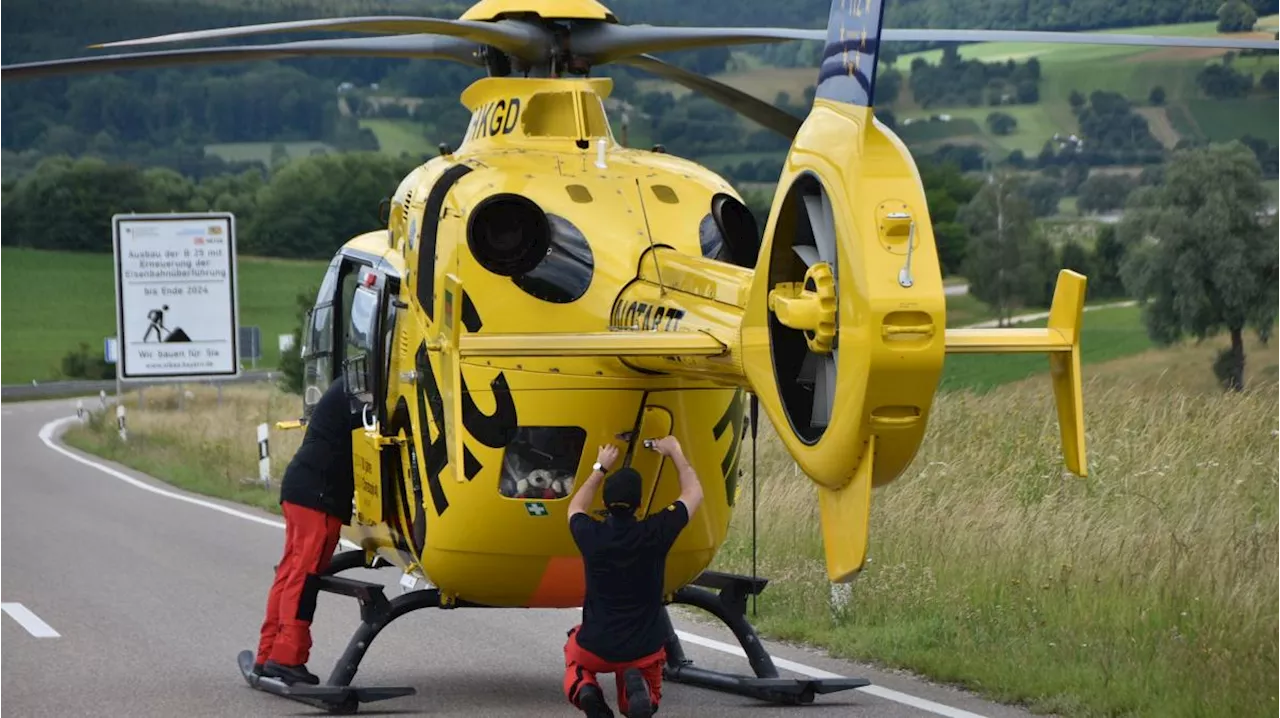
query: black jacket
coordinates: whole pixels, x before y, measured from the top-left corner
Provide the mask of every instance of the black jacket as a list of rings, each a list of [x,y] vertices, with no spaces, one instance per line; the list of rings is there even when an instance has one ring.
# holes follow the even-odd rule
[[[362,425],[359,413],[352,411],[346,392],[344,379],[340,378],[331,384],[317,404],[308,422],[303,442],[287,467],[282,482],[280,500],[318,510],[341,519],[344,524],[350,524],[354,492],[354,479],[351,432]]]

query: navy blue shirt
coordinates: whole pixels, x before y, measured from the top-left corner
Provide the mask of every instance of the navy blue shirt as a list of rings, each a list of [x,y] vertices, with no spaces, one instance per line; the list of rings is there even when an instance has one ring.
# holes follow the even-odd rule
[[[666,643],[670,629],[663,615],[663,592],[666,557],[672,545],[689,520],[688,509],[682,501],[677,501],[642,521],[630,516],[610,516],[601,522],[582,512],[571,519],[570,530],[584,559],[585,585],[582,626],[576,637],[580,646],[607,661],[620,662],[635,660],[654,653]]]

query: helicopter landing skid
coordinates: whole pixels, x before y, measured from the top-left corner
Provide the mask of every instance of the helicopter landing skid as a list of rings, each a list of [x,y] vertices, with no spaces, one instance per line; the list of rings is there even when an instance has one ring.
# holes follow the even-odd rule
[[[238,658],[242,674],[251,687],[320,708],[335,714],[355,714],[360,704],[417,694],[414,687],[359,687],[350,685],[367,650],[380,631],[401,615],[424,608],[440,608],[439,592],[435,589],[410,592],[391,599],[386,598],[383,585],[336,576],[340,572],[356,568],[376,568],[392,565],[378,556],[369,564],[362,549],[337,553],[317,582],[320,591],[354,597],[359,601],[361,622],[325,682],[319,685],[287,684],[276,678],[256,675],[252,672],[254,657],[252,651],[243,651]],[[475,607],[471,604],[458,601],[455,605],[459,607]]]
[[[747,596],[761,593],[769,580],[705,570],[692,584],[677,591],[671,603],[692,606],[706,611],[722,621],[734,633],[756,676],[735,675],[697,667],[685,655],[679,637],[672,628],[666,647],[667,663],[664,669],[664,680],[740,695],[774,703],[797,705],[812,703],[816,695],[831,693],[862,687],[871,684],[869,680],[858,678],[781,678],[769,654],[746,617]]]
[[[416,691],[410,687],[368,688],[362,687],[296,684],[290,685],[277,678],[253,673],[254,653],[248,649],[237,655],[238,663],[243,676],[248,684],[255,689],[290,699],[335,713],[354,713],[359,703],[371,702],[411,695]]]

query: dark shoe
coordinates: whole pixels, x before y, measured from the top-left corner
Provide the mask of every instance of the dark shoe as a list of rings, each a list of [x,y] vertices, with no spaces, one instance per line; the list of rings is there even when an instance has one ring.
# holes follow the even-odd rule
[[[607,704],[601,691],[597,686],[589,685],[581,689],[578,696],[579,706],[588,718],[614,718],[614,713]]]
[[[626,669],[624,676],[624,681],[628,705],[627,718],[650,718],[654,712],[648,684],[641,672],[637,668]]]
[[[279,678],[289,685],[296,683],[305,683],[316,685],[320,683],[319,677],[309,672],[305,665],[290,666],[280,664],[269,659],[263,666],[263,676]]]
[[[264,675],[264,664],[260,663],[254,663],[251,674],[259,677]]]

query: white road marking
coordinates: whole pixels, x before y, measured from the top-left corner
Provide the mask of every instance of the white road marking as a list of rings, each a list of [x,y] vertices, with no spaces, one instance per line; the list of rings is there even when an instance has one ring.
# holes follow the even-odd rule
[[[39,437],[46,446],[71,459],[99,470],[136,487],[165,497],[189,503],[264,525],[275,527],[282,530],[286,527],[283,522],[261,517],[212,502],[161,489],[127,475],[110,467],[82,457],[57,444],[52,437],[54,432],[63,425],[78,420],[73,416],[59,419],[44,425],[39,432]],[[341,539],[341,544],[345,547],[354,549],[360,547],[345,539]]]
[[[39,438],[49,448],[75,461],[94,468],[143,490],[265,525],[284,529],[284,523],[244,512],[215,503],[158,488],[107,466],[80,456],[57,444],[53,439],[54,432],[63,425],[78,420],[74,415],[49,422],[40,429]],[[907,705],[948,718],[985,718],[980,715],[882,687],[871,685],[856,689],[883,699]],[[741,647],[682,631],[677,629],[676,634],[684,641],[739,657],[746,657]],[[843,678],[843,676],[782,658],[773,657],[775,666],[814,678]],[[359,546],[343,538],[342,545],[355,550]]]
[[[11,602],[0,603],[0,609],[11,617],[33,636],[39,638],[57,638],[61,635],[21,603]]]

